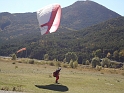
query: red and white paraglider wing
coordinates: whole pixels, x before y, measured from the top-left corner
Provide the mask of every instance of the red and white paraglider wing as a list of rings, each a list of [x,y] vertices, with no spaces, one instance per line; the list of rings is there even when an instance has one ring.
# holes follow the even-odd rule
[[[51,4],[53,5],[49,5],[37,11],[37,17],[39,24],[42,36],[44,34],[55,32],[58,28],[60,23],[61,15],[61,6],[58,4]]]
[[[18,53],[22,51],[26,50],[26,48],[23,48],[19,50],[16,52]]]

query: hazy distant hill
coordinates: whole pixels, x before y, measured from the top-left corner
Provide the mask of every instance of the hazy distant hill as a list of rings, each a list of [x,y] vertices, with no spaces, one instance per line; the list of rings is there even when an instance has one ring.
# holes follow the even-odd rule
[[[62,14],[63,12],[61,23],[62,26],[65,26],[71,28],[78,29],[78,30],[92,25],[105,21],[109,19],[119,17],[120,15],[112,11],[101,5],[99,5],[99,4],[92,1],[78,1],[73,4],[69,6],[62,9]]]

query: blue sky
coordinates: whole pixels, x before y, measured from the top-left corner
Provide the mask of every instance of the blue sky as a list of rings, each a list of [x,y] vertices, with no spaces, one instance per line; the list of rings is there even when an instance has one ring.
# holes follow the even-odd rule
[[[54,3],[59,3],[62,7],[62,8],[70,5],[77,1],[85,1],[83,0],[0,0],[0,12],[4,12],[17,13],[33,12],[34,12],[39,9],[49,4]],[[124,0],[91,0],[94,1],[102,5],[115,12],[123,16],[124,16]]]

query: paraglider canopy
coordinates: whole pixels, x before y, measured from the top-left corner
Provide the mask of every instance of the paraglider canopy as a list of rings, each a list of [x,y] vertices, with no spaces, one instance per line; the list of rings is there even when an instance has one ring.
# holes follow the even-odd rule
[[[22,51],[26,50],[26,48],[21,48],[23,49],[20,49],[16,52],[18,53]]]
[[[43,8],[37,11],[37,17],[39,24],[42,36],[44,34],[55,32],[58,28],[60,23],[61,13],[61,6],[58,4],[52,4],[47,6],[46,6]]]

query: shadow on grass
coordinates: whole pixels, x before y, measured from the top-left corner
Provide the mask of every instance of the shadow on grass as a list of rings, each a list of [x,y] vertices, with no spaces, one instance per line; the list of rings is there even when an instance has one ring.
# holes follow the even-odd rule
[[[52,84],[48,85],[34,85],[39,88],[51,90],[55,91],[59,91],[63,92],[68,91],[68,87],[63,85],[55,84]]]

